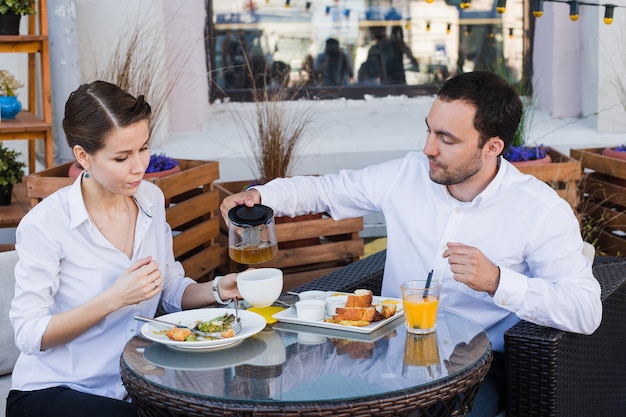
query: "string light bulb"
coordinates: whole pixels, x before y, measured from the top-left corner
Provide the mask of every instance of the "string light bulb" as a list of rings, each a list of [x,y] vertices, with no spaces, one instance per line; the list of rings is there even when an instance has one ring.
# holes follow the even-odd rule
[[[472,30],[471,26],[466,26],[466,28],[464,34],[467,38],[468,37],[471,35],[471,30]]]
[[[570,11],[569,16],[570,20],[575,21],[579,20],[579,2],[577,1],[570,1],[569,3],[570,7]]]
[[[285,8],[289,8],[290,6],[290,1],[292,0],[285,0]]]
[[[326,6],[325,11],[325,15],[329,15],[330,13],[331,8],[330,6]]]
[[[309,12],[311,8],[312,2],[308,1],[305,4],[305,9],[308,13]]]
[[[460,4],[460,8],[462,9],[466,9],[470,8],[471,2],[471,0],[461,0]]]
[[[449,22],[446,27],[446,34],[450,34],[451,30],[451,25]]]
[[[605,8],[604,23],[608,25],[612,23],[613,21],[613,16],[615,7],[616,6],[612,4],[608,4],[604,6],[606,7]]]
[[[432,3],[434,1],[432,0],[424,0],[428,3]]]
[[[511,40],[514,36],[514,32],[513,28],[509,28],[509,31],[508,36]]]
[[[496,8],[497,13],[501,14],[505,13],[506,9],[506,0],[498,0]]]
[[[538,18],[542,16],[543,16],[543,0],[534,0],[532,12],[534,17]]]
[[[411,19],[412,18],[408,17],[405,23],[405,28],[406,30],[410,30],[411,28]]]
[[[428,21],[426,23],[426,30],[428,33],[431,29],[431,23],[432,22]]]

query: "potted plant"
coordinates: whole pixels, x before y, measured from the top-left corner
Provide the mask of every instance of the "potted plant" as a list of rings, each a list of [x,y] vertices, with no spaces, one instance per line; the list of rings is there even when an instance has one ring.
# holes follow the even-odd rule
[[[29,15],[35,13],[35,0],[0,0],[0,35],[19,35],[19,24],[22,15]]]
[[[17,98],[17,90],[25,85],[15,78],[13,74],[7,70],[4,69],[0,71],[0,115],[1,119],[13,119],[18,114],[22,107],[21,103]]]
[[[167,176],[180,171],[181,169],[177,160],[168,156],[164,153],[155,154],[155,153],[150,155],[150,162],[145,172],[144,178],[150,178]]]
[[[11,204],[11,198],[13,185],[22,181],[26,164],[18,159],[21,153],[7,148],[0,142],[0,206],[6,206]]]
[[[215,187],[220,193],[220,201],[226,197],[254,185],[264,183],[274,179],[291,175],[297,163],[301,149],[316,134],[313,122],[316,116],[311,107],[311,103],[305,100],[295,100],[297,94],[288,89],[287,71],[272,75],[272,81],[266,86],[253,86],[253,103],[231,104],[235,108],[232,113],[239,126],[241,135],[249,144],[255,177],[251,180],[215,183]],[[363,217],[336,220],[320,214],[291,217],[275,216],[279,254],[262,266],[281,268],[289,279],[289,287],[294,287],[324,274],[334,268],[357,260],[364,250],[364,244],[358,233],[363,229]],[[228,247],[223,247],[223,263],[220,268],[222,273],[239,270],[242,266],[237,265],[228,258]],[[227,242],[228,228],[220,216],[220,229]]]

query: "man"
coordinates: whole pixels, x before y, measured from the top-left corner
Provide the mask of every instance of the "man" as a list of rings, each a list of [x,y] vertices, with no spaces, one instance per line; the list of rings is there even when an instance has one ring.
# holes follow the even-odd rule
[[[490,374],[481,387],[471,416],[493,416],[502,408],[503,368],[500,353],[504,349],[503,333],[521,319],[575,333],[590,334],[600,325],[602,313],[599,284],[593,276],[590,262],[582,254],[583,245],[578,222],[569,205],[548,186],[534,177],[522,174],[501,156],[511,143],[522,114],[522,105],[514,89],[498,75],[483,70],[454,76],[444,84],[433,103],[426,120],[427,138],[423,153],[410,152],[404,158],[357,170],[344,170],[337,174],[279,179],[225,199],[221,207],[223,216],[235,205],[261,203],[271,206],[279,216],[292,216],[310,212],[327,212],[336,219],[382,212],[386,220],[388,243],[382,294],[391,297],[400,297],[400,282],[425,276],[434,269],[433,279],[442,283],[441,306],[474,319],[487,331],[496,354]]]
[[[333,38],[326,39],[325,49],[323,53],[319,54],[314,63],[313,69],[319,78],[322,86],[344,86],[348,85],[353,77],[353,69],[351,61],[347,54],[343,52],[340,48],[338,40]]]

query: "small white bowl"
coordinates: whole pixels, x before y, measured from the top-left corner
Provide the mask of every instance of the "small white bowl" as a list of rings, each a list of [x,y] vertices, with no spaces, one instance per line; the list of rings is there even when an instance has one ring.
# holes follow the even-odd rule
[[[327,297],[323,300],[326,302],[326,313],[328,316],[332,316],[336,314],[336,308],[345,306],[347,300],[347,296],[341,295],[335,295],[333,296]]]
[[[305,291],[298,294],[300,300],[324,300],[328,295],[329,294],[325,291],[315,290],[308,290],[310,291]]]
[[[302,300],[295,303],[297,317],[302,320],[313,321],[319,321],[324,319],[326,303],[322,300]]]

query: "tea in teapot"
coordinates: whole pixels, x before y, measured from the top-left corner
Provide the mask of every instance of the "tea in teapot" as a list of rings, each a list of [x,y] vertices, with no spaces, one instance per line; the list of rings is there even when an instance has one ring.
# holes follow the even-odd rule
[[[256,264],[265,262],[271,260],[278,252],[274,220],[273,210],[266,206],[260,204],[256,204],[252,207],[241,205],[233,208],[228,212],[229,224],[229,257],[236,262],[243,264]]]

